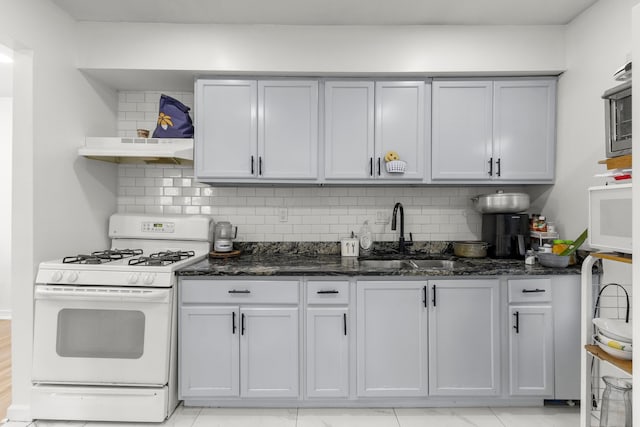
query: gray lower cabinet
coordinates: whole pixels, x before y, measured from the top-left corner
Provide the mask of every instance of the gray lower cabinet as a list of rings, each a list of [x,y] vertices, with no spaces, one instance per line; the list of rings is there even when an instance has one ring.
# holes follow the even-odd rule
[[[499,281],[479,279],[475,280],[429,280],[429,394],[440,396],[487,396],[498,395],[500,391],[500,326]]]
[[[181,306],[180,323],[179,355],[180,363],[180,398],[216,397],[227,396],[239,396],[240,387],[239,378],[239,335],[237,323],[239,311],[239,306],[218,306],[205,305],[201,306]]]
[[[537,396],[553,398],[554,392],[554,340],[552,300],[552,279],[548,278],[520,279],[508,280],[509,315],[507,325],[509,329],[509,355],[510,395]]]
[[[407,397],[424,396],[428,395],[427,378],[427,326],[426,281],[358,281],[356,285],[357,297],[357,395],[363,397]]]
[[[284,397],[297,398],[299,394],[299,334],[298,281],[244,281],[182,280],[180,285],[179,394],[181,399],[192,399],[218,397]]]
[[[217,403],[231,400],[277,398],[292,404],[306,400],[323,399],[327,402],[352,401],[355,406],[374,400],[429,405],[427,396],[433,396],[435,402],[475,402],[474,398],[517,399],[578,399],[580,383],[580,276],[558,275],[479,278],[433,278],[429,279],[380,277],[373,280],[329,277],[298,277],[294,279],[180,279],[179,291],[179,396],[189,404]]]
[[[309,280],[306,285],[307,292],[305,352],[306,356],[306,395],[310,398],[347,398],[349,393],[349,372],[351,331],[349,327],[351,323],[349,306],[349,280]]]

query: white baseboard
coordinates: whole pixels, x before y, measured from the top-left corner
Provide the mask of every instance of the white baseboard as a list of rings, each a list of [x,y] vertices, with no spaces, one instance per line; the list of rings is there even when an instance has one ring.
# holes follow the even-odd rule
[[[11,319],[12,317],[12,315],[11,310],[1,310],[0,308],[0,320]]]
[[[29,405],[25,405],[11,404],[7,410],[7,416],[9,423],[14,422],[31,422],[32,420],[31,413]]]

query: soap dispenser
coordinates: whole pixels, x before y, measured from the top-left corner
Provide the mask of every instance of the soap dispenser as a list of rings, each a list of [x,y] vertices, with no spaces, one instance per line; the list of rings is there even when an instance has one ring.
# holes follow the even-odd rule
[[[359,235],[360,253],[365,255],[370,253],[372,249],[372,243],[373,245],[372,237],[372,233],[367,220],[365,220],[360,230]]]

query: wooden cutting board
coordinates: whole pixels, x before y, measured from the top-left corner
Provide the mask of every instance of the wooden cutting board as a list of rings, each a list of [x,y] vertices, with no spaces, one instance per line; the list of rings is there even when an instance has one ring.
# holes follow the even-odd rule
[[[239,256],[242,252],[239,250],[233,250],[229,252],[219,252],[213,251],[209,252],[209,257],[212,258],[223,259],[227,258],[231,258]]]

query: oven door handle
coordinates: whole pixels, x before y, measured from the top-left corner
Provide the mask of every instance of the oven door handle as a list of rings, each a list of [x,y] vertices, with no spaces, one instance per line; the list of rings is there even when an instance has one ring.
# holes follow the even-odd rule
[[[170,291],[166,289],[114,288],[110,288],[106,287],[102,288],[77,287],[77,288],[57,286],[36,286],[34,297],[37,299],[60,299],[82,301],[125,301],[148,302],[170,302]]]

